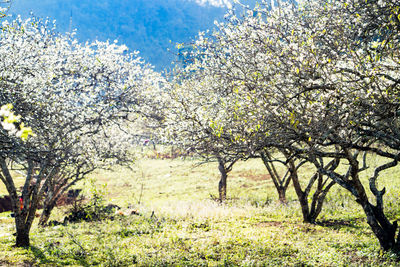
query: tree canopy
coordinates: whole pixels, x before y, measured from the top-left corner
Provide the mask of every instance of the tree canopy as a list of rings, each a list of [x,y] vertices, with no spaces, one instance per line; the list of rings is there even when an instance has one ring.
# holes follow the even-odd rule
[[[17,246],[25,246],[29,244],[29,232],[39,200],[46,194],[42,219],[45,223],[59,195],[96,168],[105,168],[112,165],[132,162],[131,148],[133,143],[134,135],[128,124],[140,114],[140,103],[145,101],[147,91],[160,85],[162,77],[147,66],[134,54],[126,53],[126,47],[113,43],[103,42],[79,44],[72,35],[62,35],[55,33],[53,24],[32,18],[25,21],[18,20],[3,23],[3,29],[0,39],[0,54],[1,60],[0,73],[2,90],[0,96],[0,103],[12,103],[14,112],[23,118],[23,122],[30,126],[35,135],[23,140],[14,135],[10,135],[3,126],[0,137],[0,151],[1,179],[6,186],[12,200],[16,220],[17,236]],[[26,178],[21,193],[14,183],[13,168],[25,172]],[[23,208],[18,204],[22,198]]]
[[[377,180],[383,170],[398,165],[399,66],[398,34],[400,7],[398,1],[366,1],[358,0],[336,1],[318,1],[306,0],[282,2],[272,5],[267,1],[263,1],[254,9],[241,16],[232,11],[226,16],[227,22],[218,24],[218,30],[211,35],[201,33],[191,49],[191,62],[183,69],[188,81],[177,83],[184,91],[179,100],[192,115],[174,117],[184,125],[180,129],[183,137],[191,128],[190,137],[207,135],[201,143],[188,141],[194,146],[207,148],[207,154],[212,155],[212,146],[221,146],[220,151],[243,158],[250,157],[266,149],[278,149],[287,156],[283,163],[289,166],[297,160],[300,165],[290,167],[292,175],[304,162],[313,163],[318,175],[311,178],[308,187],[304,190],[295,185],[300,201],[308,196],[310,189],[319,176],[330,177],[319,181],[317,186],[322,193],[314,200],[322,205],[324,196],[334,182],[351,192],[366,214],[367,221],[384,250],[399,249],[399,239],[395,240],[398,222],[390,222],[384,213],[383,198],[386,189],[378,189]],[[386,162],[376,167],[366,186],[362,181],[359,174],[367,169],[367,152],[386,158]],[[374,195],[373,200],[368,197],[367,189]],[[347,166],[346,171],[338,167]]]

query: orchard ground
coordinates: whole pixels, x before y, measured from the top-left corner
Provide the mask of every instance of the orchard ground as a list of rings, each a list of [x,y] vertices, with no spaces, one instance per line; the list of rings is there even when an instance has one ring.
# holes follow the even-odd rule
[[[219,175],[216,163],[200,164],[199,159],[159,159],[149,150],[132,165],[132,169],[116,169],[112,171],[102,171],[91,175],[96,181],[98,191],[103,191],[107,203],[113,203],[125,209],[129,206],[137,211],[139,215],[120,216],[96,222],[83,222],[39,228],[35,222],[31,234],[31,245],[29,249],[14,248],[15,237],[11,234],[15,232],[14,221],[9,212],[0,214],[0,265],[19,266],[41,265],[124,266],[134,265],[145,266],[173,265],[186,266],[219,266],[226,265],[257,266],[274,265],[283,266],[292,265],[301,266],[380,265],[385,266],[398,265],[394,255],[380,253],[378,242],[366,222],[365,216],[359,206],[346,191],[335,185],[328,195],[322,212],[315,225],[302,223],[301,211],[292,187],[288,192],[288,205],[277,203],[277,194],[261,160],[254,159],[237,163],[228,177],[228,202],[222,206],[212,198],[218,195],[217,188]],[[400,168],[394,168],[384,174],[381,186],[386,186],[385,209],[391,220],[400,219],[399,180]],[[64,207],[54,211],[50,220],[62,221],[68,208]],[[77,187],[84,187],[84,194],[90,198],[94,187],[87,181]],[[308,178],[312,170],[306,167],[302,171],[302,175]],[[0,194],[6,194],[5,187],[0,185]],[[371,164],[380,159],[370,159]]]

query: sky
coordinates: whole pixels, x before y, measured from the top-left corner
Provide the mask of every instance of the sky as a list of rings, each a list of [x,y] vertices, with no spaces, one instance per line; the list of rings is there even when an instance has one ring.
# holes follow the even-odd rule
[[[96,40],[104,41],[108,40],[112,41],[117,40],[119,44],[124,44],[132,51],[139,51],[139,55],[147,62],[153,65],[156,70],[172,69],[171,61],[177,60],[175,43],[189,43],[195,38],[199,31],[203,31],[214,28],[214,20],[221,21],[228,8],[234,2],[230,0],[39,0],[13,0],[10,13],[14,15],[19,14],[24,18],[30,17],[30,13],[43,19],[47,17],[51,20],[56,20],[57,30],[61,33],[76,29],[78,40],[82,42]]]
[[[228,8],[232,7],[232,5],[231,1],[227,0],[195,0],[196,3],[202,6],[207,5],[207,4],[212,6],[219,7],[228,7]]]

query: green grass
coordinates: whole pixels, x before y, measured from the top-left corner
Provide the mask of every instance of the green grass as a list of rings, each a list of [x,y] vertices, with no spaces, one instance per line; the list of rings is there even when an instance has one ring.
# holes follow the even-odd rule
[[[42,228],[32,227],[30,250],[14,248],[14,225],[9,213],[0,213],[0,265],[23,265],[128,266],[132,265],[145,266],[173,265],[180,266],[228,266],[232,265],[249,266],[355,266],[399,265],[391,254],[381,255],[377,241],[367,225],[362,211],[349,194],[335,185],[330,192],[319,220],[319,225],[304,224],[293,188],[288,191],[288,205],[277,204],[277,195],[261,161],[253,160],[238,163],[230,174],[228,180],[228,201],[223,206],[212,200],[210,195],[217,195],[218,169],[215,163],[198,165],[198,161],[191,159],[164,160],[160,159],[141,158],[130,169],[119,169],[94,173],[91,177],[96,179],[96,184],[105,185],[107,201],[126,208],[130,206],[137,210],[141,215],[119,216],[99,222],[85,222]],[[392,219],[398,219],[400,212],[397,175],[400,169],[393,169],[386,173],[383,185],[387,186],[386,210]],[[62,220],[66,208],[55,211],[51,219]],[[86,195],[90,195],[90,182],[79,185],[84,186]],[[302,175],[310,175],[311,168]],[[0,186],[0,194],[6,192]]]

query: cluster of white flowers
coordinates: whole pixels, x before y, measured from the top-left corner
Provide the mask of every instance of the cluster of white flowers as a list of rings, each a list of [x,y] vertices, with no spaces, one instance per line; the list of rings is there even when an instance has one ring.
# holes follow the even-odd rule
[[[15,122],[19,122],[20,120],[20,116],[15,116],[12,111],[12,105],[10,104],[6,104],[8,105],[3,105],[0,110],[0,117],[2,117],[2,121],[1,124],[4,130],[11,132],[13,135],[16,131],[16,128],[14,124]]]
[[[12,110],[13,106],[11,104],[7,104],[2,106],[1,105],[0,113],[1,127],[10,135],[16,136],[20,138],[25,141],[30,136],[34,136],[34,132],[33,134],[31,127],[26,127],[22,121],[21,123],[21,116],[19,115],[15,115]],[[18,123],[19,127],[17,128],[15,124]]]

